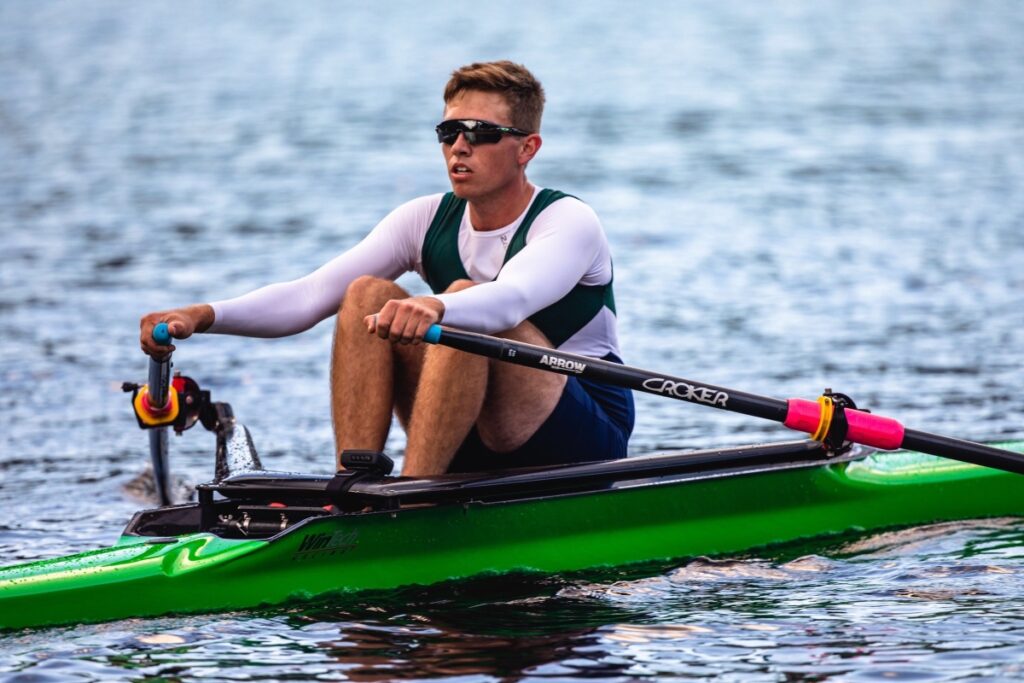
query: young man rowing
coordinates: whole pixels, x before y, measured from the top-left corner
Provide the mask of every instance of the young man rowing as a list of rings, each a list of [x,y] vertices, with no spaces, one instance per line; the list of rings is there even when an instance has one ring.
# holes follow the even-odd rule
[[[440,323],[587,355],[618,360],[610,252],[601,224],[589,206],[560,192],[536,188],[526,179],[526,167],[541,148],[540,124],[544,100],[543,88],[525,67],[505,61],[465,66],[454,72],[444,92],[444,120],[436,127],[453,192],[416,198],[387,215],[362,242],[304,278],[268,286],[235,299],[147,314],[140,323],[143,351],[159,356],[170,350],[152,342],[152,327],[166,320],[173,337],[183,339],[198,331],[272,338],[299,333],[337,312],[331,376],[332,414],[337,449],[383,449],[393,411],[408,434],[403,474],[413,476],[624,457],[633,422],[633,403],[630,391],[419,343],[432,323]],[[417,271],[431,287],[434,295],[412,297],[392,280],[411,269]]]

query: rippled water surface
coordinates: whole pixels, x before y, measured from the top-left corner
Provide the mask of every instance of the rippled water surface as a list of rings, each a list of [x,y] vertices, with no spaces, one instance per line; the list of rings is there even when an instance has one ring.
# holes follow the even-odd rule
[[[0,3],[0,534],[2,562],[49,557],[111,543],[140,502],[124,491],[146,461],[146,444],[118,387],[146,372],[135,338],[138,315],[150,309],[226,296],[306,273],[354,242],[387,211],[408,198],[446,188],[432,129],[441,111],[440,91],[451,69],[472,60],[510,57],[531,66],[547,87],[545,145],[529,174],[535,182],[577,194],[598,209],[613,245],[623,350],[629,363],[771,396],[814,396],[828,385],[920,429],[983,440],[1024,438],[1024,40],[1024,10],[1017,2],[725,2],[558,5],[531,1],[493,6],[394,2],[375,8],[336,3],[60,2]],[[3,680],[145,679],[321,680],[706,677],[740,680],[1024,678],[1024,526],[1013,520],[991,520],[819,543],[755,555],[556,577],[494,578],[267,611],[134,621],[0,636]],[[206,336],[182,345],[175,362],[242,416],[269,467],[327,472],[332,462],[326,379],[331,329],[327,322],[299,337],[271,342]],[[641,396],[633,453],[784,438],[777,425]],[[193,432],[173,442],[176,471],[194,482],[210,477],[212,437]],[[400,454],[403,437],[395,433],[388,449]]]

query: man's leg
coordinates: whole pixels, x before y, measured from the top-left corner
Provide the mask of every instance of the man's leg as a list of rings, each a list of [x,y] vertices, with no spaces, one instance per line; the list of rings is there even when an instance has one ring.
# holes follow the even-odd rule
[[[441,346],[428,348],[422,368],[416,399],[408,428],[408,443],[403,474],[409,476],[426,476],[445,472],[455,454],[475,423],[480,436],[487,448],[500,452],[509,452],[524,444],[551,414],[560,399],[566,380],[564,376],[493,360]],[[525,322],[500,336],[542,346],[552,346],[546,337],[531,323]],[[456,281],[448,291],[454,291],[473,285],[467,281]]]
[[[500,453],[513,451],[525,444],[551,415],[561,398],[566,382],[566,376],[537,369],[520,366],[492,359],[486,398],[476,425],[481,440],[488,449]],[[546,336],[531,323],[526,322],[498,336],[547,348],[553,346]],[[495,467],[514,467],[515,463],[495,463]]]
[[[337,454],[346,449],[382,450],[390,427],[392,411],[395,407],[400,416],[409,412],[423,359],[423,345],[407,346],[395,345],[367,332],[363,318],[379,311],[388,300],[409,297],[408,293],[391,281],[365,276],[356,279],[349,287],[337,318],[332,355],[331,384],[332,415]]]
[[[402,474],[408,476],[427,476],[444,473],[458,449],[469,433],[481,410],[488,384],[488,362],[486,358],[438,345],[427,348],[422,365],[414,403],[406,426],[407,444]],[[473,281],[460,280],[453,283],[446,291],[453,292],[473,286]]]
[[[487,359],[440,346],[427,349],[415,398],[407,428],[407,444],[402,474],[408,476],[427,476],[444,473],[458,448],[469,433],[481,409],[487,385]]]
[[[443,473],[475,423],[486,446],[498,452],[508,452],[524,444],[550,415],[562,394],[565,376],[495,361],[442,346],[394,345],[367,332],[362,318],[377,312],[388,300],[407,297],[408,293],[390,281],[363,276],[351,284],[337,319],[331,376],[333,421],[338,452],[348,448],[383,449],[394,409],[408,436],[403,475],[424,476]],[[552,346],[545,336],[528,321],[501,336],[538,345]],[[474,285],[468,281],[456,281],[448,291],[456,291]]]
[[[366,276],[355,279],[348,289],[337,318],[331,375],[332,411],[337,453],[349,448],[383,450],[391,420],[392,408],[407,432],[408,439],[403,474],[421,476],[443,473],[478,416],[487,384],[487,359],[440,346],[394,344],[368,333],[362,319],[379,311],[388,300],[409,297],[408,293],[391,281]],[[472,285],[471,281],[458,281],[447,291],[456,291]]]

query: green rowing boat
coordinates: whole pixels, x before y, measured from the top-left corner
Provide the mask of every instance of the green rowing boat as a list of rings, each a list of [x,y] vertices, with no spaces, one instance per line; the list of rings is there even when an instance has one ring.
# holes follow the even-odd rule
[[[148,386],[129,385],[140,426],[149,430],[158,492],[167,499],[166,429],[183,431],[200,422],[217,436],[215,479],[197,488],[197,502],[137,512],[114,547],[0,569],[0,630],[177,613],[240,609],[345,592],[429,584],[481,574],[528,570],[552,573],[641,562],[733,553],[812,537],[979,517],[1024,516],[1024,441],[984,445],[907,429],[894,420],[858,410],[848,397],[828,391],[817,403],[795,399],[781,401],[472,333],[435,328],[426,340],[508,361],[618,384],[638,390],[782,422],[793,429],[815,433],[811,440],[635,457],[617,461],[421,478],[391,477],[391,461],[381,453],[349,451],[342,454],[343,469],[331,477],[264,471],[247,432],[226,403],[215,403],[192,379],[169,376],[169,359],[152,362]]]
[[[831,459],[817,442],[798,442],[632,458],[625,461],[420,479],[385,477],[369,470],[350,470],[336,477],[315,477],[259,472],[243,473],[200,489],[200,502],[138,512],[115,547],[0,569],[0,626],[5,629],[175,613],[245,608],[341,592],[431,583],[483,573],[522,570],[557,572],[654,560],[725,554],[810,537],[956,519],[1024,514],[1024,481],[1018,475],[912,452],[853,452]],[[1024,453],[1024,441],[1002,445]]]

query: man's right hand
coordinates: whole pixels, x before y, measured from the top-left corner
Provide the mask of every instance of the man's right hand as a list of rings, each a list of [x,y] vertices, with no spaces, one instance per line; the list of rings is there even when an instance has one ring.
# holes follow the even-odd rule
[[[446,306],[438,299],[431,296],[420,296],[389,300],[377,314],[369,315],[364,318],[367,330],[383,339],[390,339],[393,343],[410,344],[419,344],[431,325],[441,322]]]
[[[140,344],[143,352],[157,359],[165,357],[177,348],[172,344],[166,346],[157,344],[153,339],[153,327],[162,322],[167,323],[171,337],[175,339],[185,339],[197,332],[203,332],[211,326],[214,320],[214,312],[211,306],[204,304],[200,304],[181,308],[149,313],[143,316],[140,321]]]

